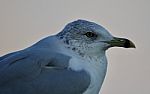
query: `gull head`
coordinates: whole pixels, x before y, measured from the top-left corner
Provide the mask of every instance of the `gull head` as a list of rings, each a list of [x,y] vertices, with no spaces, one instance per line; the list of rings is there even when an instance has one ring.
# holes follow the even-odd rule
[[[72,22],[66,25],[64,29],[59,33],[57,35],[59,38],[60,39],[65,43],[67,48],[71,49],[76,52],[80,54],[81,56],[88,55],[99,55],[101,53],[105,53],[106,50],[111,47],[118,47],[131,48],[135,48],[135,45],[130,40],[123,38],[118,38],[111,35],[105,28],[100,25],[96,24],[96,23],[84,20],[78,20],[73,22]]]

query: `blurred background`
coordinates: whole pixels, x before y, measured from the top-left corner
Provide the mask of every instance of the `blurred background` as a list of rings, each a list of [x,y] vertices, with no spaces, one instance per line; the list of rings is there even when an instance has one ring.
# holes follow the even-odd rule
[[[83,19],[96,22],[96,23],[100,24],[110,31],[114,36],[127,38],[131,40],[135,43],[137,48],[135,49],[113,48],[108,50],[107,53],[108,63],[109,61],[108,69],[105,81],[104,80],[103,86],[100,92],[102,94],[150,94],[150,50],[150,0],[0,0],[0,54],[1,56],[5,54],[10,52],[19,50],[28,47],[43,38],[50,35],[55,34],[61,31],[68,22],[79,19]]]

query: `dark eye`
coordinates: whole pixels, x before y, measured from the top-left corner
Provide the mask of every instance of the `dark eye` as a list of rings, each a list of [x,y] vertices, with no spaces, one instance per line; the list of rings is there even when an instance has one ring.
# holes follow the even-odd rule
[[[96,37],[98,36],[94,33],[92,32],[89,32],[85,33],[86,36],[90,38]]]

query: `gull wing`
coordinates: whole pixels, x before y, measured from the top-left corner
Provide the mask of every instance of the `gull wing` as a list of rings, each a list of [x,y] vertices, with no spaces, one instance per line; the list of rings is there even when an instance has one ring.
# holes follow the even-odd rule
[[[0,94],[82,94],[88,87],[90,83],[90,77],[84,70],[82,71],[74,71],[68,68],[68,64],[71,58],[72,57],[70,57],[66,55],[54,52],[51,52],[38,49],[39,50],[35,50],[27,51],[26,50],[13,53],[4,56],[0,58]]]
[[[3,59],[8,57],[18,52],[13,52],[8,54],[7,54],[1,57],[0,56],[0,61]]]

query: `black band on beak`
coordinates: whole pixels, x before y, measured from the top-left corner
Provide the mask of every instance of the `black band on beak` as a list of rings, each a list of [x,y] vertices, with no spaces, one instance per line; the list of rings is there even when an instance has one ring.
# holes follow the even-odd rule
[[[130,48],[131,46],[130,41],[127,39],[125,39],[124,47],[126,48]]]

